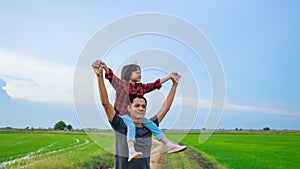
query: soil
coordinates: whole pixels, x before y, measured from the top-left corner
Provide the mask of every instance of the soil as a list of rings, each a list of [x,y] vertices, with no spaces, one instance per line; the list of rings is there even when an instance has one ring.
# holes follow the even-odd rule
[[[163,169],[163,154],[164,146],[166,146],[162,143],[158,141],[153,139],[152,142],[152,147],[153,147],[151,152],[150,163],[150,168],[153,169]]]
[[[210,163],[206,162],[204,158],[200,157],[200,156],[190,149],[188,149],[190,156],[192,156],[197,162],[199,166],[203,169],[214,169],[213,165]]]
[[[163,153],[166,153],[164,147],[165,145],[158,141],[153,139],[152,142],[152,146],[153,148],[151,152],[150,168],[153,169],[162,169],[167,167],[165,166],[164,168],[163,163]],[[206,169],[214,169],[213,165],[210,163],[206,162],[204,158],[200,157],[199,155],[190,149],[185,150],[189,152],[188,154],[198,163],[198,164],[201,168]]]

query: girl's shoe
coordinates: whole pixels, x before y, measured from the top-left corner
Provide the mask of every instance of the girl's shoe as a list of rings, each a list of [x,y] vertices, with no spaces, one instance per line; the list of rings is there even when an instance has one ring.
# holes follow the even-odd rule
[[[187,149],[187,146],[181,146],[177,144],[174,144],[168,148],[168,154],[175,153],[183,151]]]
[[[138,152],[134,151],[130,153],[129,152],[128,162],[132,162],[137,160],[137,159],[142,157],[143,153],[142,155],[142,152]]]

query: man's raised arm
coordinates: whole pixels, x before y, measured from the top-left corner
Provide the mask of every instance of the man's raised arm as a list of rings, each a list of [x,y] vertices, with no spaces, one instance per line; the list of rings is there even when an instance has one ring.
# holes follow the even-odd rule
[[[103,106],[106,113],[106,115],[109,121],[112,122],[113,117],[115,116],[115,112],[113,106],[109,103],[107,91],[104,83],[103,74],[103,65],[92,64],[93,69],[96,75],[97,75],[98,85],[99,92],[100,96],[100,100],[102,105]]]
[[[171,88],[168,95],[165,100],[162,106],[162,107],[156,115],[157,115],[158,119],[158,123],[160,123],[163,119],[169,110],[173,102],[173,101],[176,91],[178,84],[178,80],[179,80],[181,76],[177,73],[171,73],[171,79],[173,83],[172,87]]]

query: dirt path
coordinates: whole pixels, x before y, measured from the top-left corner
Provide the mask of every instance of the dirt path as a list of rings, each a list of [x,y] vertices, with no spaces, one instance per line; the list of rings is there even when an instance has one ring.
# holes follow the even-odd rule
[[[213,165],[211,163],[207,163],[204,158],[200,157],[200,156],[190,149],[186,150],[189,151],[190,156],[192,156],[197,162],[201,168],[206,169],[214,169]]]
[[[169,168],[171,167],[165,165],[168,165],[170,163],[172,163],[172,161],[170,161],[166,164],[164,164],[163,160],[166,149],[163,143],[153,139],[152,142],[152,147],[151,155],[150,168],[153,169],[160,169]],[[204,159],[190,149],[187,149],[185,153],[185,155],[197,162],[199,167],[203,169],[214,169],[212,165],[212,164],[206,162],[205,159]],[[181,161],[176,161],[177,163]],[[169,160],[168,158],[167,160]]]
[[[163,152],[164,144],[154,139],[152,141],[152,148],[153,146],[151,153],[150,168],[153,169],[163,169]]]

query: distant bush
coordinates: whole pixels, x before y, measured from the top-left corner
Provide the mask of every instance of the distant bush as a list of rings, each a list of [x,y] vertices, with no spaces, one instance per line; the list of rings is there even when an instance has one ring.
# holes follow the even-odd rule
[[[54,130],[72,130],[73,129],[72,125],[69,124],[68,126],[64,121],[60,121],[56,123],[54,127]]]
[[[73,129],[72,124],[71,126],[70,124],[66,126],[67,131],[68,130],[72,130]]]
[[[264,127],[263,130],[265,131],[269,131],[271,129],[268,127]]]
[[[67,126],[65,122],[61,121],[60,121],[56,123],[54,127],[54,130],[64,130],[66,127]]]

